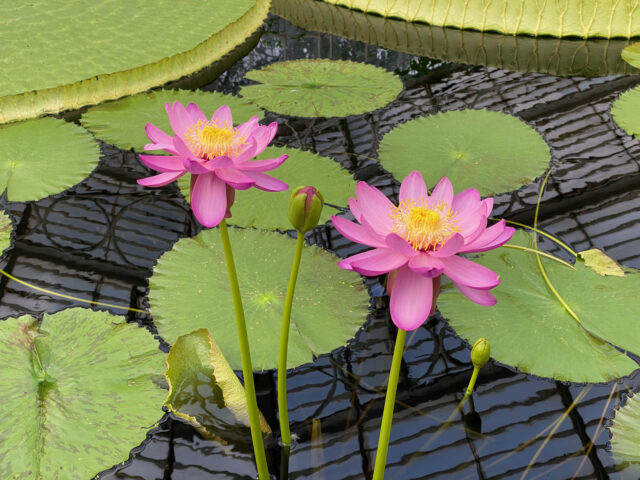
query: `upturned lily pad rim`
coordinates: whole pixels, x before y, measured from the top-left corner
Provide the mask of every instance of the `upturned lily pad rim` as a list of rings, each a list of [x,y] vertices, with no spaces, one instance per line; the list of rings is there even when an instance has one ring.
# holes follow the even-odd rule
[[[13,247],[15,239],[16,233],[15,229],[16,223],[13,216],[7,214],[5,210],[0,209],[0,262],[4,260],[6,256],[8,251]],[[6,238],[6,247],[4,248],[2,247],[3,243],[2,230],[2,222],[4,221],[1,217],[5,217],[8,221],[8,225],[10,229],[9,235]]]

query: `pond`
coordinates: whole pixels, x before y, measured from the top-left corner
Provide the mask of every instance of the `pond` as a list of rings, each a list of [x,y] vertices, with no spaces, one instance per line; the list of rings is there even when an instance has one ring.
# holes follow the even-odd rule
[[[318,58],[365,62],[399,74],[405,89],[389,104],[373,112],[341,118],[302,118],[265,113],[265,121],[279,122],[275,145],[306,149],[334,159],[355,176],[397,199],[399,184],[376,160],[381,137],[400,123],[439,112],[481,108],[509,113],[525,121],[545,138],[557,167],[551,173],[540,206],[538,227],[581,251],[597,247],[626,267],[640,268],[640,143],[620,129],[608,115],[612,103],[623,91],[640,84],[640,76],[610,68],[605,76],[554,76],[548,73],[517,71],[512,60],[503,67],[466,64],[448,60],[410,54],[331,34],[307,30],[271,13],[261,35],[255,35],[210,71],[226,70],[213,82],[204,75],[194,80],[202,90],[238,94],[248,71],[284,60]],[[473,399],[456,412],[473,369],[469,344],[458,337],[440,313],[409,335],[401,371],[385,479],[583,478],[638,479],[638,469],[614,458],[609,447],[611,414],[640,384],[638,371],[616,382],[588,384],[567,383],[528,375],[492,361],[481,370]],[[84,181],[66,192],[35,202],[10,202],[4,197],[0,205],[14,219],[14,242],[0,267],[20,280],[72,297],[147,310],[148,280],[158,259],[180,239],[202,231],[175,183],[159,189],[145,189],[135,181],[150,174],[134,153],[102,142],[100,164]],[[371,477],[395,333],[382,287],[375,278],[364,280],[372,296],[370,316],[351,343],[288,373],[290,428],[298,436],[288,463],[289,479],[359,479]],[[227,443],[204,439],[193,427],[168,413],[125,463],[100,473],[99,479],[161,480],[250,479],[257,475],[250,443]],[[68,298],[50,296],[3,276],[0,280],[0,318],[43,314],[86,305]],[[533,226],[540,181],[495,197],[494,216]],[[278,426],[275,370],[255,373],[259,407],[272,427]],[[328,223],[313,230],[306,240],[345,257],[364,249],[343,237]],[[281,451],[273,437],[267,444],[272,474],[280,474]],[[129,311],[126,320],[158,333],[151,315]],[[540,237],[539,248],[568,260],[572,259],[553,242]],[[619,49],[611,48],[610,65],[618,65]],[[572,68],[563,65],[540,69],[556,73]],[[123,311],[106,307],[116,315]]]

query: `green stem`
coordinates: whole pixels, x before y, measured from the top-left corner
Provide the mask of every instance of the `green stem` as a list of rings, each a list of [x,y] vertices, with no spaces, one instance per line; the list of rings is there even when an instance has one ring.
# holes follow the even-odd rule
[[[480,368],[474,366],[474,369],[466,391],[466,395],[464,396],[467,396],[471,395],[475,386],[478,376],[480,369]]]
[[[254,384],[249,344],[238,280],[226,223],[224,219],[219,225],[227,267],[236,318],[241,355],[245,390],[255,457],[259,480],[270,480],[265,453]]]
[[[406,335],[406,330],[398,329],[389,377],[382,419],[373,475],[372,480],[383,480],[386,463],[387,453],[393,417],[399,372],[403,354]]]
[[[285,302],[281,328],[278,368],[278,403],[281,438],[283,445],[287,446],[291,446],[291,439],[288,414],[287,393],[287,387],[286,383],[287,375],[287,358],[289,335],[290,319],[295,288],[304,244],[304,236],[300,231],[297,235],[296,247]]]

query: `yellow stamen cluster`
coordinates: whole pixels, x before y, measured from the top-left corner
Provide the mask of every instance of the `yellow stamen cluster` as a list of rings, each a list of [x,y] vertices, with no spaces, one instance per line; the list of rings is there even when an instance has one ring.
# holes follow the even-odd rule
[[[246,147],[245,136],[240,134],[233,126],[229,126],[226,122],[223,126],[219,126],[216,122],[208,123],[200,119],[196,124],[189,128],[184,135],[188,148],[196,155],[207,160],[222,156],[229,156],[231,157],[239,155]]]
[[[454,233],[458,232],[456,214],[449,205],[441,201],[436,205],[429,206],[426,198],[421,204],[417,204],[413,201],[407,200],[401,202],[399,206],[395,207],[390,215],[393,221],[392,232],[401,236],[417,250],[425,251],[434,250],[443,245]]]

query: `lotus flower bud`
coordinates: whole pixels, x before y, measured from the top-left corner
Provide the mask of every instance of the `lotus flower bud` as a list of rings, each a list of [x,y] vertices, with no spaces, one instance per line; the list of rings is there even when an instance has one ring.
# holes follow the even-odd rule
[[[473,365],[477,368],[481,368],[488,362],[490,355],[490,344],[488,339],[484,338],[479,338],[474,344],[471,353],[471,358]]]
[[[289,213],[289,219],[294,228],[299,232],[303,234],[317,226],[322,210],[324,204],[323,197],[317,189],[311,186],[305,186],[303,187],[297,187],[293,192],[290,200]]]

